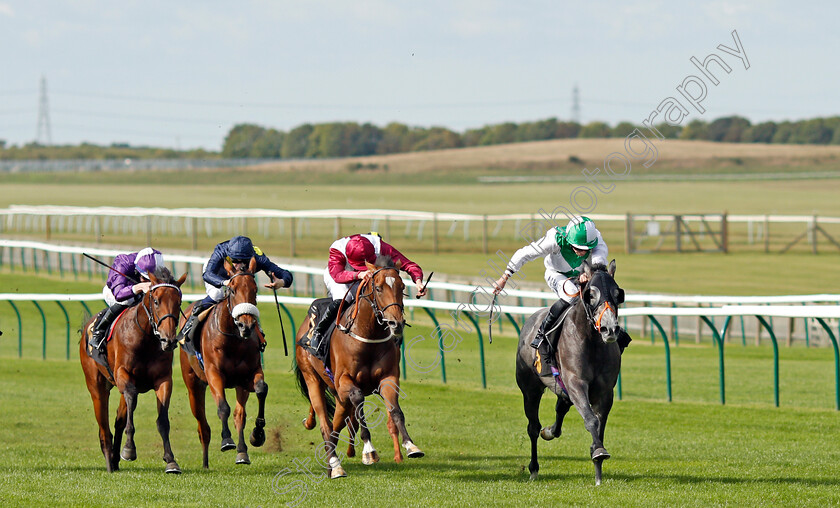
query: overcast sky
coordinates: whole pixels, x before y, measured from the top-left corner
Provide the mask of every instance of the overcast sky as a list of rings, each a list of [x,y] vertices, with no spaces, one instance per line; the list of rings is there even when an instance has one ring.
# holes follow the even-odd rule
[[[219,149],[228,130],[236,123],[250,122],[285,130],[305,122],[354,121],[384,125],[392,120],[422,126],[442,125],[459,130],[491,123],[571,116],[573,86],[580,87],[581,121],[641,121],[690,74],[699,74],[688,58],[704,58],[720,44],[735,47],[730,31],[737,30],[751,65],[748,71],[733,57],[725,56],[733,69],[705,98],[706,119],[734,113],[756,120],[827,116],[840,113],[838,58],[840,9],[837,2],[728,1],[672,2],[647,0],[619,2],[501,1],[490,0],[405,2],[381,0],[227,1],[0,0],[0,138],[19,145],[36,139],[41,76],[47,80],[53,143],[110,142]]]

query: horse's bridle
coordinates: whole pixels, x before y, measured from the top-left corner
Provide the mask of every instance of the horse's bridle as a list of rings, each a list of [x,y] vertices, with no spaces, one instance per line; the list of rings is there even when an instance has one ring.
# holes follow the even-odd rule
[[[146,304],[145,297],[141,300],[141,306],[147,314],[148,321],[151,325],[153,335],[160,340],[161,336],[159,330],[160,325],[165,319],[170,318],[174,319],[177,325],[179,316],[172,313],[167,314],[155,320],[155,309],[151,302],[153,298],[153,291],[160,288],[172,288],[178,291],[179,295],[181,295],[181,289],[177,285],[168,283],[160,283],[153,286],[151,286],[147,294],[149,295],[150,301],[149,305]],[[136,313],[135,316],[135,322],[140,329],[144,331],[146,330],[138,324]]]
[[[363,283],[363,287],[366,285],[370,285],[370,293],[361,293],[359,298],[365,298],[370,304],[374,313],[375,318],[380,325],[385,324],[384,313],[385,310],[392,306],[397,306],[401,312],[404,312],[404,304],[397,302],[390,303],[380,309],[373,294],[375,290],[374,279],[379,272],[385,270],[393,270],[397,273],[397,277],[399,277],[399,270],[394,267],[385,267],[375,270],[367,282]]]
[[[232,305],[231,300],[236,295],[236,291],[229,284],[225,286],[226,295],[225,299],[228,312],[231,316],[231,318],[235,320],[237,316],[234,316],[234,309],[237,307]],[[228,280],[231,281],[235,278],[241,276],[249,276],[255,280],[255,274],[248,272],[240,272],[231,276]],[[218,322],[219,318],[216,312],[216,321],[219,332],[227,336],[235,337],[237,335],[224,332]],[[256,318],[258,319],[259,315],[257,310]]]
[[[592,308],[590,308],[589,304],[583,297],[584,292],[589,289],[594,278],[594,274],[586,283],[584,287],[580,290],[579,294],[583,304],[585,312],[589,321],[593,326],[596,331],[600,331],[600,323],[602,318],[608,309],[610,309],[617,314],[617,309],[613,309],[606,297],[603,298],[605,302],[605,306],[596,319]],[[596,308],[600,304],[600,300],[594,307]]]

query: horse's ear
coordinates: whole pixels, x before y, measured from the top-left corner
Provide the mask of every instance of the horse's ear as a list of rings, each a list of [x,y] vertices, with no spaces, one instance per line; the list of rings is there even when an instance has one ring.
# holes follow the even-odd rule
[[[581,267],[582,273],[585,273],[590,279],[592,275],[592,268],[588,261],[589,260],[584,259],[582,262]]]
[[[252,257],[249,264],[249,269],[247,270],[251,273],[256,273],[257,265],[257,261],[255,257]]]
[[[224,267],[227,273],[231,276],[234,274],[234,268],[232,264],[226,259],[225,259],[224,263]]]
[[[187,277],[187,273],[184,273],[176,282],[175,284],[180,288],[185,281]]]
[[[366,261],[365,264],[368,270],[375,271],[376,268],[375,265],[372,264]]]
[[[608,272],[610,276],[614,276],[616,269],[616,262],[614,258],[609,264],[608,268]]]
[[[402,262],[401,260],[397,260],[394,265],[394,267],[398,270],[400,270],[402,267]]]
[[[156,285],[158,284],[158,280],[155,276],[150,270],[148,273],[148,278],[152,285]]]

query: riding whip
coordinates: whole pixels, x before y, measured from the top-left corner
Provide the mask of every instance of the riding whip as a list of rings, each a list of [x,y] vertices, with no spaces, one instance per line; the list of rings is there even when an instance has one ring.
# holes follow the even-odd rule
[[[490,313],[489,318],[489,328],[488,333],[489,343],[492,344],[492,331],[493,315],[493,311],[495,307],[496,303],[496,300],[498,295],[494,293],[493,299],[491,305]]]
[[[274,297],[279,318],[281,327],[281,332],[283,340],[284,350],[285,356],[288,356],[287,342],[281,312],[277,293],[276,288],[272,288],[273,290]],[[271,279],[276,279],[273,275]]]
[[[428,276],[423,286],[422,287],[419,291],[420,292],[424,291],[428,285],[430,280],[434,274],[433,270]],[[416,298],[418,299],[421,297],[418,295],[416,295]]]

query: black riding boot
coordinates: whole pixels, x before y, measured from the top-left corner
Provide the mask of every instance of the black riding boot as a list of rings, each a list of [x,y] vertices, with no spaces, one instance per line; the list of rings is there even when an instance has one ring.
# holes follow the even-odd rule
[[[187,320],[177,337],[178,342],[179,341],[183,340],[187,342],[192,342],[194,338],[196,326],[195,326],[198,319],[198,315],[211,305],[205,302],[206,298],[200,301],[195,304],[189,318]]]
[[[124,310],[129,307],[116,302],[115,304],[106,309],[99,317],[94,327],[91,338],[89,340],[89,345],[94,349],[101,349],[104,344],[107,333],[114,320]]]
[[[546,335],[570,304],[564,300],[557,300],[550,308],[530,346],[538,350],[541,361],[541,367],[540,376],[550,376],[558,372],[554,360],[553,348],[547,339]],[[555,332],[554,337],[559,336]]]
[[[310,347],[316,351],[320,352],[320,348],[327,330],[332,322],[334,322],[337,316],[342,300],[338,299],[339,300],[333,300],[322,315],[313,332],[310,341]]]
[[[623,352],[632,340],[628,333],[623,328],[619,328],[619,335],[616,342],[617,342],[620,348],[620,353],[624,353]]]

